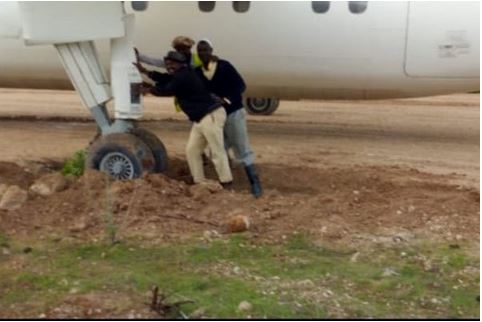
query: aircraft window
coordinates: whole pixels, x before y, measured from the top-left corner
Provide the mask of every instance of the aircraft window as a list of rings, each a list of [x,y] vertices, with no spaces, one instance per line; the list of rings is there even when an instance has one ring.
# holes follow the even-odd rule
[[[198,3],[199,9],[203,12],[210,12],[214,10],[215,6],[215,1],[199,1]]]
[[[329,9],[330,5],[330,1],[312,1],[312,10],[316,13],[326,13]]]
[[[367,8],[368,2],[369,1],[349,1],[349,9],[351,13],[358,14],[365,12]]]
[[[233,7],[234,11],[238,12],[239,13],[243,13],[248,11],[250,6],[250,2],[248,1],[233,1]]]

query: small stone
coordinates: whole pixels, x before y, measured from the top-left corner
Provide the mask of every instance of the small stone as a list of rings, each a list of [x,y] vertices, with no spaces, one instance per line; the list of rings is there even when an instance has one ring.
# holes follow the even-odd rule
[[[69,292],[71,294],[77,294],[79,291],[79,289],[74,287],[75,288],[70,289]]]
[[[68,229],[72,232],[80,232],[85,230],[90,227],[86,218],[80,218],[79,220],[75,221],[71,227]]]
[[[358,258],[360,254],[361,253],[357,252],[351,256],[350,261],[350,262],[354,263],[358,261]]]
[[[353,194],[358,195],[361,193],[357,190],[355,190],[354,189]]]
[[[311,288],[315,286],[314,282],[309,279],[307,279],[297,282],[297,286],[305,288]]]
[[[237,266],[233,268],[233,273],[237,275],[239,275],[241,272],[241,270],[239,266]]]
[[[0,184],[0,201],[2,197],[5,192],[7,191],[8,187],[6,184]]]
[[[438,299],[434,298],[433,298],[429,301],[434,304],[439,304],[440,302]]]
[[[400,274],[391,268],[385,268],[382,273],[382,277],[398,276]]]
[[[402,215],[403,212],[401,210],[397,210],[396,213],[398,215]]]
[[[37,194],[43,196],[49,196],[54,193],[59,192],[66,189],[68,185],[68,181],[66,179],[62,174],[58,173],[48,174],[43,176],[36,180],[34,184],[29,189],[32,193]]]
[[[251,311],[252,309],[252,304],[247,301],[242,301],[238,306],[238,310],[242,312],[244,312]]]
[[[212,194],[223,190],[223,187],[218,182],[210,180],[206,180],[206,181],[199,184],[196,184],[189,187],[189,191],[193,198],[194,199],[198,201],[205,200]]]
[[[205,314],[206,313],[206,309],[203,307],[199,307],[201,308],[198,308],[191,313],[190,316],[191,319],[198,319],[202,318]]]
[[[243,232],[249,229],[251,225],[250,219],[246,216],[242,215],[237,215],[232,217],[224,224],[226,234],[227,233],[232,233]]]
[[[2,247],[2,255],[6,255],[6,256],[10,255],[10,250],[8,248],[4,247]]]
[[[20,208],[26,201],[28,197],[27,191],[24,190],[17,186],[14,185],[9,187],[8,188],[4,193],[0,201],[0,209],[7,210],[14,210]]]

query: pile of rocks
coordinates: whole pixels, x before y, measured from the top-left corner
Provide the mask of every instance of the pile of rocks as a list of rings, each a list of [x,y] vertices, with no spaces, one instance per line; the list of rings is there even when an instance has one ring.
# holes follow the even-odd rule
[[[68,186],[68,180],[59,173],[52,173],[43,176],[36,180],[30,187],[28,191],[25,190],[16,185],[0,184],[0,210],[15,210],[21,208],[28,199],[29,197],[38,196],[46,197],[66,189]]]

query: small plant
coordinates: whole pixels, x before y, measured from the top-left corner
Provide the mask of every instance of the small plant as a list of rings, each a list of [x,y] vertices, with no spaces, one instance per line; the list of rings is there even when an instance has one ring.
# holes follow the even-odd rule
[[[107,178],[105,179],[106,187],[105,202],[104,215],[105,227],[106,235],[107,239],[111,245],[113,245],[119,242],[117,238],[117,227],[114,216],[112,202],[112,193],[109,179]]]
[[[71,175],[77,177],[79,177],[84,174],[86,155],[86,151],[84,150],[80,150],[76,152],[75,152],[74,156],[66,161],[62,169],[62,175],[67,176]]]

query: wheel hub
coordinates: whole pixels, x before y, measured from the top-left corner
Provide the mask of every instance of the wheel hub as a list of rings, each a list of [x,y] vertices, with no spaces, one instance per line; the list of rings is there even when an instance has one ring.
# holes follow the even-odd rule
[[[252,106],[256,109],[261,109],[265,108],[268,104],[268,100],[264,98],[254,98],[252,101]]]
[[[125,155],[121,153],[117,152],[113,152],[106,154],[100,163],[99,169],[103,172],[116,179],[133,179],[135,174],[134,170],[134,166],[131,160]]]

